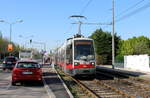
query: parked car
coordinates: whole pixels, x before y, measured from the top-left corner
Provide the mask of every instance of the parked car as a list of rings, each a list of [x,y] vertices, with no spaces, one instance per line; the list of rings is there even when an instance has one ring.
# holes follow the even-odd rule
[[[14,67],[17,61],[17,58],[13,56],[8,56],[7,58],[6,56],[3,62],[3,67],[2,65],[3,70],[10,69],[11,71]]]
[[[22,82],[20,83],[24,82],[31,81],[36,81],[40,83],[41,85],[42,83],[42,70],[40,66],[36,61],[30,60],[25,61],[21,60],[22,61],[18,61],[12,72],[12,85],[16,85],[17,82]]]

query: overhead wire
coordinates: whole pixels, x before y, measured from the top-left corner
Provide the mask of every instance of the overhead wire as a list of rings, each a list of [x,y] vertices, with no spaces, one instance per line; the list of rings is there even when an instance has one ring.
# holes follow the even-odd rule
[[[120,16],[125,13],[126,13],[139,5],[145,1],[146,0],[141,0],[139,1],[133,5],[126,9],[116,16],[116,18]]]
[[[93,0],[89,0],[86,4],[82,9],[80,13],[81,16],[85,11],[89,5],[90,5]]]
[[[121,21],[134,15],[150,7],[150,2],[141,7],[125,15],[120,18],[115,20],[117,22]]]

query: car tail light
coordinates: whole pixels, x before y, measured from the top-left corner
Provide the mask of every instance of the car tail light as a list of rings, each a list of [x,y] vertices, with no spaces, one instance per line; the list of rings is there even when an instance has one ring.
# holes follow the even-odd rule
[[[15,70],[13,70],[13,74],[11,75],[16,76],[17,76],[18,72]]]
[[[15,76],[20,75],[20,73],[19,69],[14,68],[13,71],[13,75]]]

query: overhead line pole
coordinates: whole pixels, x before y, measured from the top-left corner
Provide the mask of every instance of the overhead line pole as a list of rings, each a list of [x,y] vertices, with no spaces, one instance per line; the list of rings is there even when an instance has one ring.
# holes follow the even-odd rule
[[[115,26],[115,11],[114,6],[115,8],[114,0],[112,0],[112,67],[114,70],[115,58],[115,45],[114,40]]]

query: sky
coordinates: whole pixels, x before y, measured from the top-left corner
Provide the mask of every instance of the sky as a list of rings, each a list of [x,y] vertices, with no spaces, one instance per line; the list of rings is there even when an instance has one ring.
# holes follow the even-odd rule
[[[58,46],[62,44],[67,38],[72,36],[77,33],[78,29],[78,25],[71,23],[77,22],[77,19],[73,18],[69,18],[70,16],[75,15],[82,15],[87,18],[81,20],[85,23],[111,23],[112,19],[112,0],[0,0],[0,19],[5,21],[11,23],[15,22],[19,20],[24,20],[20,23],[13,24],[12,29],[12,41],[22,46],[31,47],[39,49],[43,49],[44,46],[41,44],[34,44],[36,43],[29,44],[30,38],[34,42],[45,43],[47,51],[54,49]],[[115,0],[115,18],[116,22],[115,27],[115,32],[124,40],[131,38],[134,36],[139,36],[143,35],[149,38],[150,36],[150,28],[149,30],[150,22],[150,4],[150,0]],[[105,31],[112,32],[112,25],[82,25],[81,31],[83,35],[87,37],[91,35],[95,30],[101,28]],[[9,39],[10,35],[9,28],[9,24],[0,21],[0,30],[5,38]],[[126,17],[117,22],[122,16]],[[135,11],[131,16],[129,14]],[[144,8],[142,9],[138,9],[142,7]]]

